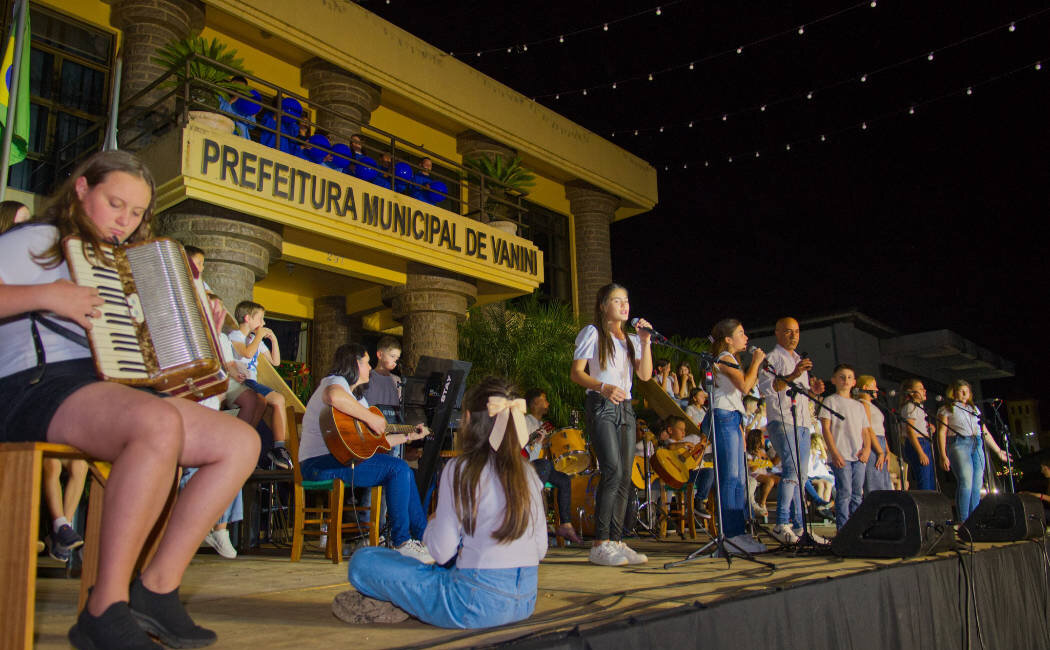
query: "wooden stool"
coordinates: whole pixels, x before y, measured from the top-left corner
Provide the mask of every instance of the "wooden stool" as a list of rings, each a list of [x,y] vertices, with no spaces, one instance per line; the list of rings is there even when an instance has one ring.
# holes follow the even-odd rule
[[[682,539],[686,539],[686,530],[688,529],[691,539],[696,539],[695,517],[693,511],[693,498],[695,490],[694,485],[688,482],[680,488],[672,488],[665,485],[661,486],[661,502],[668,514],[668,519],[674,522],[677,530]],[[660,537],[666,536],[667,520],[661,520],[660,531]],[[674,493],[678,497],[674,508],[671,507],[671,497]]]
[[[78,611],[84,607],[90,589],[97,579],[100,537],[105,484],[110,465],[91,458],[76,448],[66,445],[41,442],[19,442],[15,443],[0,443],[0,532],[0,611],[4,612],[5,624],[0,627],[0,648],[33,648],[33,641],[40,501],[43,458],[83,459],[90,462],[90,492],[83,558]],[[163,510],[148,538],[136,566],[139,571],[151,558],[167,524],[177,493],[180,473],[176,472]]]
[[[555,531],[560,527],[560,510],[557,499],[558,495],[557,489],[549,483],[544,483],[544,497],[549,504],[553,499],[553,508],[552,506],[553,519],[552,523]],[[565,547],[565,538],[556,534],[556,546],[560,548]]]

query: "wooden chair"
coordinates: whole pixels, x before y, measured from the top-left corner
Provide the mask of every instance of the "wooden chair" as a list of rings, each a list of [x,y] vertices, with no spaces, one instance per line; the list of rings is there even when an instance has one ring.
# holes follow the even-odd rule
[[[325,556],[337,565],[342,560],[342,538],[345,533],[368,533],[370,546],[378,546],[379,540],[382,491],[380,486],[371,488],[371,503],[369,508],[351,506],[352,510],[361,513],[368,511],[368,521],[359,524],[355,521],[350,521],[343,515],[348,511],[345,506],[346,491],[343,481],[338,479],[319,481],[303,481],[299,457],[299,427],[302,416],[288,406],[288,432],[287,447],[293,460],[293,500],[294,518],[292,538],[291,562],[297,562],[301,559],[305,537],[320,537],[327,534]],[[307,493],[327,492],[327,502],[316,506],[307,506]]]
[[[0,628],[0,648],[33,648],[33,641],[40,502],[43,458],[83,459],[91,463],[89,497],[78,611],[85,605],[89,590],[97,580],[102,512],[104,492],[109,466],[93,459],[74,447],[60,444],[35,442],[0,443],[0,532],[0,601],[0,611],[4,612],[5,623]],[[152,556],[167,524],[178,492],[179,472],[175,473],[165,507],[149,536],[136,565],[136,571],[144,567]]]
[[[676,529],[683,540],[686,539],[686,531],[688,531],[690,540],[696,538],[695,516],[693,512],[693,501],[695,490],[694,486],[690,481],[680,488],[672,488],[661,484],[661,504],[668,514],[668,518],[661,521],[660,528],[660,537],[666,536],[668,521],[674,522]],[[673,500],[674,506],[672,507],[672,496],[678,497]]]

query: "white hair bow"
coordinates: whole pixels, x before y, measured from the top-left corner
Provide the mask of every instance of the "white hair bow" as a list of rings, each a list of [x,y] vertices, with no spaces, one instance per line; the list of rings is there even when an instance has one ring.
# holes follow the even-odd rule
[[[501,396],[490,396],[487,403],[488,416],[496,418],[489,438],[489,442],[494,450],[498,450],[503,441],[506,431],[508,420],[513,416],[519,447],[524,447],[528,439],[527,427],[524,416],[526,412],[526,403],[524,399],[515,399],[511,400]]]

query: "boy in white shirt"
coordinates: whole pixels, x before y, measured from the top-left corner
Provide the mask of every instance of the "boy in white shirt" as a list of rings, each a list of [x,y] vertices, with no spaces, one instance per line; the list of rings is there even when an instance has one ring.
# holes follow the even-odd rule
[[[285,446],[286,437],[285,400],[282,394],[257,382],[258,358],[261,352],[274,367],[280,365],[280,348],[274,332],[265,326],[265,308],[260,304],[250,301],[242,301],[235,308],[234,316],[239,328],[229,333],[229,339],[239,362],[243,363],[247,371],[247,378],[241,383],[263,397],[268,406],[272,407],[267,423],[273,432],[274,439],[273,448],[266,454],[274,466],[283,469],[290,469],[292,463],[290,455]],[[263,339],[268,339],[271,347],[267,347]]]
[[[832,380],[837,392],[824,400],[826,407],[842,415],[843,420],[833,416],[826,410],[821,410],[819,417],[830,462],[835,478],[835,502],[836,526],[840,529],[862,502],[866,465],[870,454],[873,434],[867,420],[867,415],[862,404],[851,398],[851,390],[856,384],[855,373],[852,367],[846,364],[841,364],[835,368]]]

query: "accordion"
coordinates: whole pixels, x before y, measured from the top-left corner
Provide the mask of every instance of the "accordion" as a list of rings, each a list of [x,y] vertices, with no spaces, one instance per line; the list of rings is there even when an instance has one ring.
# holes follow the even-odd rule
[[[95,258],[79,237],[70,236],[63,239],[63,249],[72,280],[79,285],[97,288],[104,302],[99,308],[102,316],[94,320],[87,335],[98,374],[102,379],[135,386],[145,386],[170,395],[199,400],[225,392],[228,381],[223,361],[209,317],[207,300],[195,283],[181,245],[171,239],[160,238],[123,246],[103,244],[98,247],[100,259]]]

